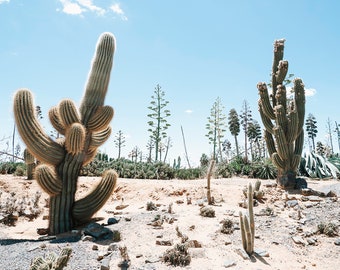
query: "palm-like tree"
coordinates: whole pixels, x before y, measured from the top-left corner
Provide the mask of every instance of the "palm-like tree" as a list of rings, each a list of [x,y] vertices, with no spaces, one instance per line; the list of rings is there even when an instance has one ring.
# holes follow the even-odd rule
[[[248,139],[250,140],[252,157],[253,159],[253,143],[255,143],[257,147],[257,152],[260,153],[260,141],[262,137],[261,130],[261,128],[259,124],[256,120],[253,120],[253,121],[249,123],[247,133]]]
[[[228,122],[229,129],[235,140],[235,144],[237,156],[239,156],[239,149],[237,137],[239,135],[240,131],[240,122],[239,117],[235,109],[233,108],[229,111]]]
[[[316,122],[317,124],[317,122],[314,116],[310,113],[309,113],[306,120],[306,129],[308,136],[312,143],[312,149],[314,152],[315,148],[315,142],[314,140],[318,131],[317,128]]]

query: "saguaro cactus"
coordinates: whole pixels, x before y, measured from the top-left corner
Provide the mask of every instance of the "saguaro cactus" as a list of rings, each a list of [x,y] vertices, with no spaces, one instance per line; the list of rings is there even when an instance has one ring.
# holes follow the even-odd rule
[[[33,178],[33,174],[35,167],[35,159],[33,155],[27,150],[27,147],[24,151],[24,159],[26,164],[27,170],[27,180],[32,180]]]
[[[303,146],[304,135],[303,128],[305,113],[305,94],[304,85],[301,79],[294,79],[292,91],[295,97],[288,102],[287,98],[286,89],[284,82],[288,69],[288,61],[283,60],[284,44],[284,39],[274,41],[274,57],[272,71],[272,94],[269,96],[266,83],[260,82],[257,86],[260,95],[259,104],[259,110],[265,129],[265,138],[268,151],[273,162],[278,169],[278,174],[277,179],[278,185],[284,188],[293,188],[296,183],[296,172],[300,162]]]
[[[26,89],[21,89],[16,92],[14,99],[14,110],[15,120],[20,134],[30,153],[42,163],[35,169],[35,176],[42,189],[50,195],[49,234],[57,234],[71,230],[76,225],[88,221],[104,204],[112,193],[116,184],[117,176],[116,172],[112,170],[105,172],[102,179],[94,190],[82,199],[75,201],[78,176],[82,166],[90,162],[96,154],[97,149],[109,138],[111,131],[109,124],[114,115],[113,107],[103,105],[108,87],[115,47],[115,37],[110,33],[104,33],[99,38],[82,101],[78,110],[74,102],[68,99],[64,99],[56,106],[49,109],[49,118],[54,128],[63,136],[55,141],[50,138],[43,130],[36,116],[32,93]]]

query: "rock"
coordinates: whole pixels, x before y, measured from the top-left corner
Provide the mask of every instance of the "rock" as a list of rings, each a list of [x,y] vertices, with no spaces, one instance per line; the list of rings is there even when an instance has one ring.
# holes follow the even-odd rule
[[[315,238],[307,238],[306,240],[309,246],[310,245],[316,245],[317,241]]]
[[[306,243],[301,237],[297,236],[293,236],[292,239],[294,242],[294,243],[299,244],[306,245]]]
[[[140,258],[143,257],[143,254],[136,254],[136,258]]]
[[[301,194],[305,196],[313,195],[312,194],[312,189],[308,188],[302,188],[301,190]]]
[[[112,239],[113,233],[110,229],[106,228],[101,225],[97,223],[90,223],[84,230],[84,234],[87,235],[89,235],[93,237],[97,240],[103,240]]]
[[[276,187],[277,185],[277,183],[273,182],[269,182],[271,183],[267,183],[263,184],[263,186],[269,188]]]
[[[126,208],[130,205],[118,205],[117,207],[116,205],[116,210],[121,210]]]
[[[92,248],[92,250],[98,250],[98,245],[93,245]]]
[[[173,244],[171,240],[157,240],[156,243],[156,245],[167,246],[172,246],[172,244]]]
[[[125,221],[129,222],[133,219],[131,217],[125,217]]]
[[[326,194],[326,197],[337,197],[337,193],[335,191],[331,190]]]
[[[111,243],[108,248],[107,250],[109,251],[113,251],[118,250],[117,244]]]
[[[233,243],[232,242],[231,240],[226,240],[225,243],[225,245],[229,245]]]
[[[258,256],[263,257],[269,257],[269,252],[265,250],[261,249],[255,249],[254,251]]]
[[[286,206],[291,208],[296,206],[297,204],[298,206],[298,201],[296,200],[289,200],[286,202]]]
[[[238,248],[234,250],[236,251],[235,252],[241,256],[244,260],[246,260],[250,259],[249,255],[247,253],[244,249]]]
[[[116,224],[120,221],[119,220],[113,217],[112,217],[108,219],[107,224],[110,225]]]
[[[334,242],[335,245],[340,246],[340,238],[337,238]]]
[[[109,255],[107,258],[106,256],[106,258],[102,260],[101,264],[101,268],[99,269],[104,270],[110,270],[110,259],[111,259]]]
[[[226,260],[223,264],[224,267],[227,268],[231,267],[236,265],[236,262],[232,260]]]
[[[89,235],[85,235],[80,239],[83,241],[92,241],[95,239],[91,236]]]
[[[190,240],[187,242],[189,247],[192,248],[201,248],[202,246],[202,245],[199,241],[195,240]]]
[[[318,202],[324,200],[318,196],[316,196],[312,195],[312,196],[307,197],[309,198],[309,201],[314,202]]]

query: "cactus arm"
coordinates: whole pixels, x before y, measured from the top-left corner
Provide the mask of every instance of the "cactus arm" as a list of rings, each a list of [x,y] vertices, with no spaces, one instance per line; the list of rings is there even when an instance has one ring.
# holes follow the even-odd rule
[[[298,78],[294,80],[294,84],[293,88],[296,104],[299,120],[299,122],[298,129],[300,133],[303,129],[305,113],[305,94],[304,85],[301,79]]]
[[[280,126],[283,131],[285,135],[287,131],[287,129],[288,122],[285,110],[283,106],[281,105],[276,105],[275,108],[275,112],[276,118],[275,123],[276,121],[276,127]],[[274,129],[274,135],[275,133],[275,127]]]
[[[289,113],[288,118],[289,118],[288,120],[287,137],[287,141],[288,143],[292,143],[296,140],[298,133],[298,117],[297,110],[294,109],[294,110]]]
[[[37,167],[35,173],[36,179],[41,188],[47,193],[51,196],[54,196],[60,193],[62,189],[62,182],[58,177],[53,168],[47,165],[43,164],[42,164],[38,166]]]
[[[58,132],[63,135],[65,135],[66,129],[65,131],[65,127],[60,118],[59,111],[57,106],[55,106],[50,109],[48,114],[49,118],[50,121],[52,125],[56,130]]]
[[[73,216],[76,222],[77,223],[81,223],[85,222],[95,213],[101,208],[108,199],[112,193],[115,187],[118,177],[117,173],[113,169],[105,172],[102,179],[94,190],[84,198],[79,200],[75,202],[73,209]]]
[[[273,108],[270,103],[268,91],[266,84],[262,82],[261,82],[257,84],[257,86],[260,97],[261,109],[262,107],[263,112],[267,117],[271,119],[275,119],[275,116]]]
[[[113,63],[113,58],[115,47],[115,40],[114,36],[110,33],[105,33],[101,35],[97,44],[96,51],[92,64],[87,83],[85,90],[85,93],[80,106],[80,112],[83,123],[86,127],[89,121],[97,111],[98,107],[104,104],[105,97],[108,88],[111,70]]]
[[[260,101],[259,108],[260,116],[262,121],[264,125],[266,130],[270,133],[273,134],[273,128],[274,126],[270,118],[266,116],[263,112],[263,109]]]
[[[55,142],[48,136],[44,132],[42,128],[35,115],[35,107],[33,103],[33,97],[30,91],[23,89],[16,92],[14,99],[14,114],[17,126],[22,139],[27,146],[30,152],[40,161],[45,162],[52,165],[56,165],[60,163],[63,159],[65,154],[64,150],[59,144]]]
[[[98,148],[100,146],[105,143],[111,134],[112,130],[110,126],[109,125],[106,129],[101,131],[92,133],[90,146],[91,148],[94,147]]]
[[[65,147],[68,153],[75,155],[79,154],[84,148],[86,136],[86,131],[83,125],[78,123],[73,123],[67,130],[65,138]]]
[[[73,101],[69,99],[65,99],[60,102],[58,107],[59,109],[59,114],[62,121],[65,127],[66,129],[74,123],[80,123],[80,118],[76,107]]]
[[[270,134],[268,130],[265,130],[264,132],[264,136],[266,143],[269,154],[269,156],[270,156],[274,153],[276,152],[276,148],[274,140],[272,134]]]
[[[277,146],[276,148],[278,153],[282,160],[287,160],[289,157],[288,145],[286,139],[285,135],[281,127],[280,126],[276,126],[274,129],[274,135],[276,140]]]
[[[287,74],[288,70],[288,61],[284,60],[280,60],[282,61],[279,61],[277,73],[276,71],[275,75],[277,84],[282,84]]]
[[[114,115],[114,111],[112,107],[108,106],[103,106],[101,107],[100,107],[90,120],[87,126],[89,131],[96,132],[100,131],[106,128],[108,128],[107,127],[111,121]]]
[[[276,152],[272,154],[271,157],[274,165],[280,170],[284,170],[285,168],[285,163],[281,158],[278,153],[276,153]]]

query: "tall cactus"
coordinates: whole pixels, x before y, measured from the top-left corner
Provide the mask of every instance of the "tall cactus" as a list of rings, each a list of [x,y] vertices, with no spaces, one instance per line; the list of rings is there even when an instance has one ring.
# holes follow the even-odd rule
[[[284,188],[291,188],[295,186],[296,182],[296,173],[300,162],[303,146],[304,135],[303,128],[305,113],[305,94],[304,85],[301,79],[295,79],[293,88],[294,98],[288,103],[284,82],[288,69],[288,61],[283,60],[284,44],[284,39],[274,41],[274,57],[272,69],[272,93],[269,97],[267,86],[265,83],[261,82],[257,84],[260,97],[259,102],[259,110],[262,121],[265,127],[265,138],[268,151],[273,162],[278,169],[278,174],[277,181],[279,185]]]
[[[72,100],[65,99],[49,110],[49,119],[55,129],[63,136],[55,141],[45,133],[36,116],[32,93],[26,89],[19,89],[14,96],[14,116],[20,134],[30,153],[42,163],[35,169],[35,176],[42,189],[50,195],[49,234],[53,235],[71,230],[76,225],[86,222],[102,207],[113,192],[117,179],[117,173],[112,170],[105,172],[102,179],[94,190],[85,197],[77,201],[75,199],[78,178],[81,167],[90,162],[96,154],[98,148],[109,138],[111,131],[109,124],[113,117],[114,112],[112,107],[104,105],[105,96],[108,88],[115,47],[115,37],[110,33],[103,33],[99,38],[84,94],[79,111]]]
[[[33,174],[35,167],[35,159],[33,155],[29,152],[27,148],[25,148],[24,153],[24,160],[26,164],[27,176],[27,180],[32,180],[33,178]]]

